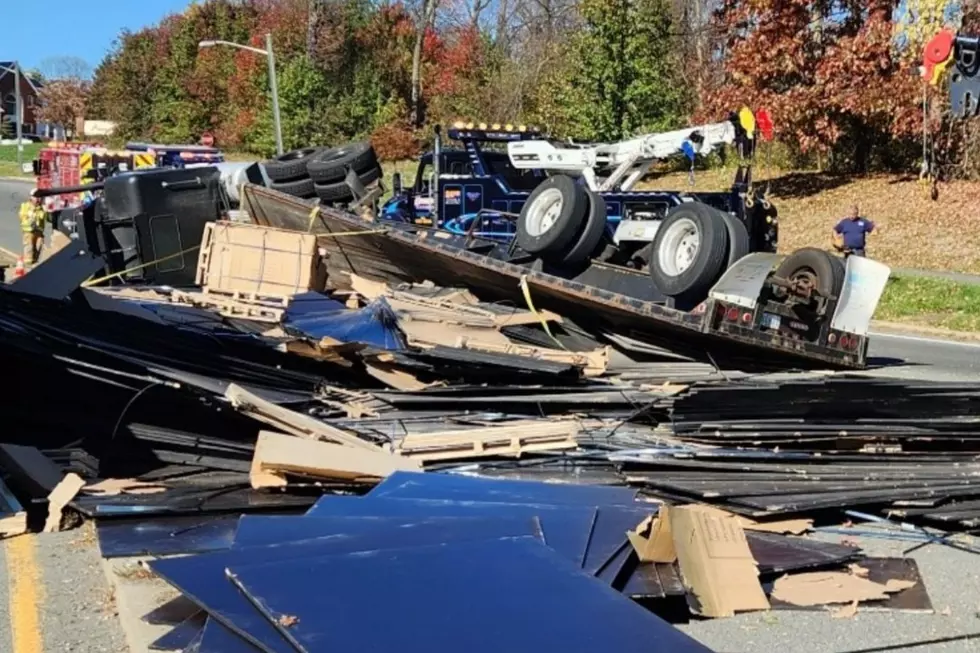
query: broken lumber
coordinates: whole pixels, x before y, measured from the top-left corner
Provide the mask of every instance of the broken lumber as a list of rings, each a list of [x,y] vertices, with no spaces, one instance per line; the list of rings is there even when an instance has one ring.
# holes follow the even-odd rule
[[[374,452],[378,447],[338,428],[327,424],[310,416],[287,409],[265,400],[235,384],[230,384],[225,393],[225,398],[241,413],[291,434],[306,438],[321,439]]]
[[[285,473],[316,478],[351,481],[376,481],[389,475],[395,471],[421,471],[421,463],[375,447],[370,451],[268,431],[260,431],[250,471],[250,481],[253,488],[278,487],[287,485]]]

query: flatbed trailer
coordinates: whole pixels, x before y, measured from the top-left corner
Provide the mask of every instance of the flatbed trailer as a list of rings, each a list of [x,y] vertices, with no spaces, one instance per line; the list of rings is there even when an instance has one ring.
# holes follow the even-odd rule
[[[327,261],[328,278],[335,289],[349,289],[349,274],[398,283],[439,280],[442,285],[463,285],[486,301],[507,301],[536,310],[549,308],[592,331],[624,335],[695,358],[752,369],[822,368],[861,369],[867,364],[868,326],[891,270],[885,265],[865,258],[848,258],[842,289],[837,297],[810,296],[808,302],[778,300],[795,291],[789,281],[772,277],[781,256],[766,252],[751,253],[732,266],[713,287],[706,300],[686,312],[664,302],[643,272],[595,261],[577,272],[550,268],[540,260],[501,242],[462,236],[429,227],[368,219],[330,207],[324,207],[261,186],[249,185],[244,188],[242,207],[257,224],[317,234]]]

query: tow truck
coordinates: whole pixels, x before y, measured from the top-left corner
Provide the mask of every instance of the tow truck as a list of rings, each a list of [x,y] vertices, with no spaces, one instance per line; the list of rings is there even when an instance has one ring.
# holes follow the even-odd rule
[[[687,300],[702,295],[734,261],[751,252],[775,252],[778,240],[778,215],[765,194],[757,192],[752,183],[752,161],[757,137],[772,139],[772,122],[765,110],[754,113],[745,108],[725,121],[671,132],[650,134],[611,144],[580,144],[556,142],[530,127],[456,123],[448,132],[449,138],[462,143],[463,149],[443,149],[440,129],[436,130],[435,149],[421,158],[413,188],[403,188],[399,175],[394,178],[395,195],[380,211],[381,219],[433,226],[454,233],[510,243],[515,240],[525,252],[541,255],[554,265],[583,266],[593,259],[648,271],[663,295]],[[634,188],[655,163],[682,154],[693,164],[696,158],[724,144],[734,145],[741,159],[731,190],[724,192],[644,191]]]

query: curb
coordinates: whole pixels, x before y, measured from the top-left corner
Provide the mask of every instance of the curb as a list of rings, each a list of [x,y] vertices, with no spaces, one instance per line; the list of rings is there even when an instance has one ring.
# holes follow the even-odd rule
[[[870,328],[884,335],[904,335],[925,337],[925,336],[960,342],[980,342],[980,332],[969,332],[950,330],[911,323],[880,321],[873,320]]]
[[[34,177],[0,177],[0,181],[5,182],[18,182],[30,184],[34,183]]]

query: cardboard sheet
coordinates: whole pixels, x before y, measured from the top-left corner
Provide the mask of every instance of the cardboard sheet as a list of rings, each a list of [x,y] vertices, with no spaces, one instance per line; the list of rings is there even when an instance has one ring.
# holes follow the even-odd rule
[[[647,562],[670,563],[676,557],[690,600],[692,612],[705,617],[731,617],[737,612],[769,609],[769,604],[759,580],[757,565],[753,557],[740,522],[727,513],[707,506],[694,505],[678,507],[662,507],[653,522],[641,524],[636,531],[627,534],[641,561]]]
[[[877,583],[856,574],[847,572],[813,572],[783,576],[776,581],[772,593],[773,599],[799,606],[806,606],[844,604],[885,600],[892,594],[914,586],[916,582],[892,578],[885,583]]]

